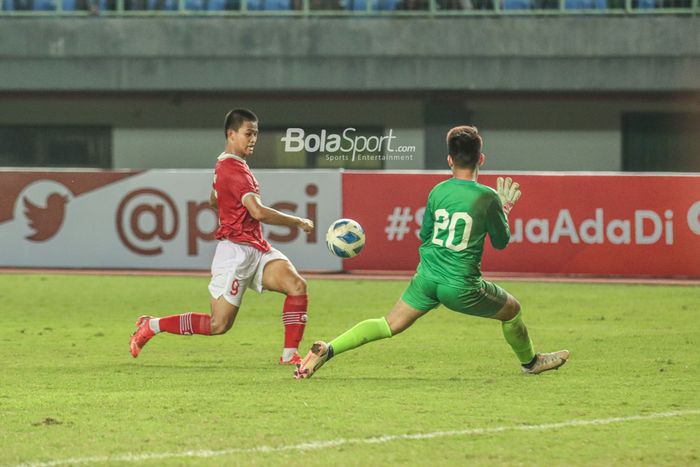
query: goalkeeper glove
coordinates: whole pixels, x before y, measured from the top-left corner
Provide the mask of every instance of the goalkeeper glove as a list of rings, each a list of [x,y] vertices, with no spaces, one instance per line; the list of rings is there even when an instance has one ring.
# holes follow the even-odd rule
[[[503,206],[504,212],[507,216],[520,197],[521,193],[518,182],[513,182],[510,177],[505,178],[501,177],[497,177],[497,192]]]

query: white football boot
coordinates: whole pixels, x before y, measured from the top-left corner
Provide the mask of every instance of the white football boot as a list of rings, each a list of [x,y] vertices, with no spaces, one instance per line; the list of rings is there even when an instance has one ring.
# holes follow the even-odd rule
[[[538,374],[550,370],[557,369],[566,363],[570,353],[568,350],[561,350],[553,353],[540,353],[536,354],[536,361],[532,367],[528,368],[521,366],[523,372],[527,374]]]

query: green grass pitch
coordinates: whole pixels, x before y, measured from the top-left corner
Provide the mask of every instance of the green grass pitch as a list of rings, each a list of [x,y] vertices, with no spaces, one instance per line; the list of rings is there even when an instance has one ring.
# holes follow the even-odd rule
[[[297,466],[384,465],[694,465],[700,464],[700,292],[694,287],[642,286],[501,282],[520,300],[535,347],[544,352],[568,347],[573,356],[561,370],[537,376],[522,376],[497,322],[464,316],[440,307],[403,334],[338,356],[308,381],[294,381],[291,368],[277,365],[282,339],[281,294],[248,292],[235,325],[227,335],[217,337],[158,335],[135,360],[128,353],[128,341],[137,315],[208,311],[207,278],[34,275],[0,275],[0,465],[31,463],[49,465],[277,465]],[[383,316],[401,294],[407,281],[310,280],[310,319],[303,346],[304,353],[314,339],[330,339],[362,319]],[[598,424],[573,424],[573,420],[604,420]],[[654,414],[670,412],[676,415],[656,419]],[[381,438],[416,434],[413,438]]]

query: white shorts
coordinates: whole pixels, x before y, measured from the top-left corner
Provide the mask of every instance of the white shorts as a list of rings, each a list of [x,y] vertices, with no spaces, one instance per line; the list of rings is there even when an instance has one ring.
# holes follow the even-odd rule
[[[211,271],[212,277],[208,287],[212,298],[217,299],[223,295],[226,300],[233,305],[240,306],[244,292],[250,285],[259,293],[263,292],[262,277],[266,263],[276,260],[290,260],[282,253],[273,247],[267,252],[263,252],[249,245],[230,242],[226,239],[218,243],[212,263]]]

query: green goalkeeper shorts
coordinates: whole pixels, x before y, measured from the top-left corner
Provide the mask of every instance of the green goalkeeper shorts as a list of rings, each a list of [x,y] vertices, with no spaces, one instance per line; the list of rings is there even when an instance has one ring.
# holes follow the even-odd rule
[[[500,310],[505,305],[507,298],[507,292],[496,284],[482,279],[471,287],[457,288],[445,285],[426,278],[419,274],[415,274],[406,290],[401,297],[403,301],[417,310],[427,312],[442,304],[451,310],[470,315],[484,317],[490,317]]]

